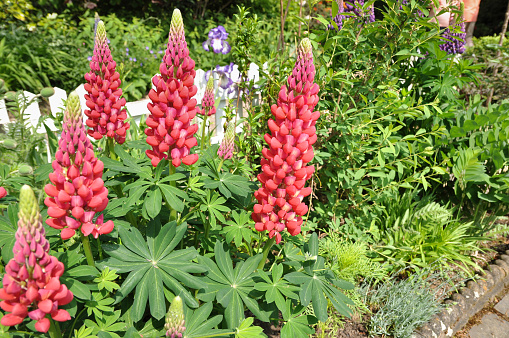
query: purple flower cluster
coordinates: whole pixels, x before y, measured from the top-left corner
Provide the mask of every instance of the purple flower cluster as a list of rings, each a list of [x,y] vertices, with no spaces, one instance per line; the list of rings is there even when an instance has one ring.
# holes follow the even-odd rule
[[[349,15],[345,15],[341,13],[352,13],[355,15],[355,19],[361,22],[367,23],[370,22],[374,22],[375,20],[374,6],[372,5],[369,9],[365,10],[363,7],[365,3],[365,0],[351,0],[345,1],[335,0],[338,4],[339,8],[337,15],[332,19],[337,25],[340,30],[342,27],[343,20],[353,16]],[[336,28],[331,24],[329,24],[328,29],[330,30]]]
[[[210,51],[210,47],[212,47],[213,52],[219,54],[219,53],[223,54],[227,54],[231,51],[231,47],[226,40],[229,34],[228,34],[223,26],[218,26],[218,27],[211,29],[208,34],[208,38],[202,45],[206,51]]]
[[[369,9],[365,10],[363,7],[366,1],[362,0],[350,0],[344,2],[345,6],[345,8],[344,12],[349,13],[354,13],[358,18],[362,18],[367,22],[374,22],[375,20],[374,6],[372,5]]]
[[[333,20],[336,24],[339,30],[341,30],[342,27],[343,15],[340,14],[344,12],[344,7],[341,2],[340,0],[336,0],[336,2],[338,5],[338,11],[337,15],[332,18],[332,22]],[[328,26],[328,30],[330,30],[335,29],[334,25],[330,24]]]
[[[454,31],[454,25],[452,31],[448,26],[442,33],[442,38],[446,40],[440,45],[440,49],[447,52],[449,54],[461,54],[465,52],[465,41],[466,35],[465,28],[465,24],[466,23],[462,22],[458,24],[460,28],[461,32],[456,34]]]
[[[403,10],[403,6],[409,6],[410,4],[408,0],[403,0],[401,1],[400,10]],[[424,13],[419,9],[417,9],[416,12],[417,16],[422,18],[423,16],[424,18]]]

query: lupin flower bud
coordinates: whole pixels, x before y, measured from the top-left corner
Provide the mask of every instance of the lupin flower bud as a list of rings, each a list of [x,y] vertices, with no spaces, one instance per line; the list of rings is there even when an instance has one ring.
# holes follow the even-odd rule
[[[15,236],[16,240],[13,250],[14,256],[5,267],[5,273],[3,279],[3,287],[0,291],[0,307],[8,313],[1,320],[1,325],[10,326],[20,324],[27,316],[36,321],[35,327],[38,332],[47,332],[50,327],[50,321],[47,314],[54,320],[63,322],[72,319],[67,311],[59,308],[59,306],[65,305],[72,301],[73,295],[59,279],[64,271],[64,265],[55,257],[49,255],[49,243],[46,238],[37,200],[32,189],[26,185],[20,190],[20,206],[18,228]]]
[[[5,188],[1,187],[0,188],[0,199],[4,198],[7,194],[7,192]]]
[[[202,109],[199,113],[206,116],[210,116],[216,113],[215,102],[214,87],[213,76],[210,76],[207,82],[205,92],[202,101]]]
[[[198,128],[198,124],[190,124],[199,110],[196,106],[197,102],[193,97],[197,93],[197,88],[194,84],[195,70],[195,62],[190,58],[184,32],[184,28],[180,11],[175,8],[172,17],[167,47],[160,68],[160,74],[153,77],[152,82],[156,88],[150,90],[149,97],[152,102],[148,104],[148,108],[151,113],[146,121],[148,127],[145,131],[147,138],[147,143],[153,147],[145,152],[151,160],[152,165],[156,166],[163,159],[171,159],[173,166],[178,167],[183,163],[187,165],[194,164],[198,159],[198,154],[190,154],[190,149],[198,144],[194,135]]]
[[[217,153],[219,157],[224,159],[224,160],[232,158],[233,154],[234,147],[235,133],[235,121],[233,120],[229,122],[227,127],[226,132]]]
[[[87,108],[90,108],[84,112],[88,117],[86,124],[89,127],[88,134],[98,140],[105,136],[112,138],[120,144],[125,143],[126,133],[130,126],[129,123],[124,122],[127,117],[125,106],[126,102],[125,98],[121,98],[122,93],[120,76],[116,69],[116,63],[113,59],[108,45],[106,33],[103,21],[99,21],[96,30],[95,45],[92,59],[90,63],[90,67],[91,71],[84,76],[87,82],[84,86],[88,93],[85,95]]]
[[[183,333],[186,329],[185,326],[185,322],[183,304],[181,297],[177,296],[173,299],[165,319],[165,324],[164,326],[166,330],[166,336],[173,338],[182,338]]]
[[[288,79],[288,86],[282,85],[277,104],[270,107],[275,119],[268,120],[268,125],[271,132],[264,137],[269,147],[262,150],[263,158],[261,162],[262,172],[257,176],[262,185],[254,195],[258,202],[254,207],[252,218],[256,222],[255,227],[258,231],[269,231],[269,238],[276,236],[276,244],[281,241],[281,232],[286,228],[290,234],[294,236],[300,233],[303,215],[307,214],[308,208],[302,200],[312,192],[311,187],[305,187],[306,180],[310,179],[314,172],[314,166],[305,166],[314,158],[313,145],[317,139],[315,124],[320,115],[319,111],[313,111],[318,101],[319,86],[314,83],[315,69],[313,62],[312,47],[308,38],[302,40],[298,48],[297,60],[292,72]]]
[[[103,224],[103,218],[101,214],[94,223],[95,214],[105,209],[108,203],[108,191],[104,186],[102,178],[104,166],[102,162],[95,157],[92,145],[86,134],[85,128],[82,122],[80,105],[78,95],[73,91],[69,96],[65,113],[62,133],[52,166],[54,170],[49,176],[51,182],[45,186],[45,191],[49,197],[45,198],[49,219],[45,221],[51,227],[62,230],[61,235],[62,239],[68,239],[74,235],[76,230],[80,229],[85,236],[91,234],[96,238],[101,234],[109,234],[113,229],[114,223],[110,220]]]

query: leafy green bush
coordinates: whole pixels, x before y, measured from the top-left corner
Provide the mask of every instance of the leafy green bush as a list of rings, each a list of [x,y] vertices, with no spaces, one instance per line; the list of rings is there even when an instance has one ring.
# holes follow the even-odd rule
[[[383,214],[379,218],[380,239],[383,244],[375,250],[381,255],[383,260],[388,260],[392,265],[392,269],[403,266],[415,266],[419,268],[423,268],[440,259],[446,264],[456,262],[467,271],[463,266],[478,267],[475,263],[471,261],[469,252],[481,250],[477,243],[484,238],[475,235],[479,232],[475,222],[464,222],[454,218],[452,210],[435,202],[428,196],[418,201],[414,200],[416,192],[406,192],[400,197],[389,200],[381,204],[385,207]]]

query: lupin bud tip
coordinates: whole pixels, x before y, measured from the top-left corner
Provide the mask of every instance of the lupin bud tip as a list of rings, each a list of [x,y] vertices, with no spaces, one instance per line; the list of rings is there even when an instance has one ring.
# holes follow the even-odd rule
[[[33,190],[29,185],[25,185],[20,189],[19,206],[19,218],[31,218],[37,215],[38,211],[38,203]]]
[[[170,28],[170,32],[178,32],[182,30],[183,30],[183,21],[182,16],[180,10],[176,8],[177,9],[174,9],[172,16]]]
[[[299,48],[300,51],[307,54],[310,53],[312,53],[312,46],[310,41],[308,38],[304,38],[300,43]]]
[[[213,91],[214,87],[214,83],[213,76],[209,76],[209,78],[206,85],[206,90],[209,91]]]
[[[73,120],[77,119],[77,118],[81,117],[81,107],[79,98],[78,94],[74,91],[69,94],[67,101],[66,109],[66,113],[67,117]]]
[[[101,20],[99,20],[97,24],[96,31],[96,44],[103,45],[101,44],[106,44],[107,39],[106,34],[105,25],[103,21]]]

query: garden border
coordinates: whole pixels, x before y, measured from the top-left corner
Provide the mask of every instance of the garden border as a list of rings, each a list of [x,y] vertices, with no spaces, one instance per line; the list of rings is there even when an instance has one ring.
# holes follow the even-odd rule
[[[484,275],[482,280],[474,281],[469,281],[466,286],[447,299],[444,304],[451,305],[435,316],[412,335],[413,338],[420,338],[429,337],[440,338],[451,337],[468,323],[469,319],[486,306],[493,298],[502,293],[505,288],[509,286],[509,249],[507,251],[485,269],[483,271]]]

